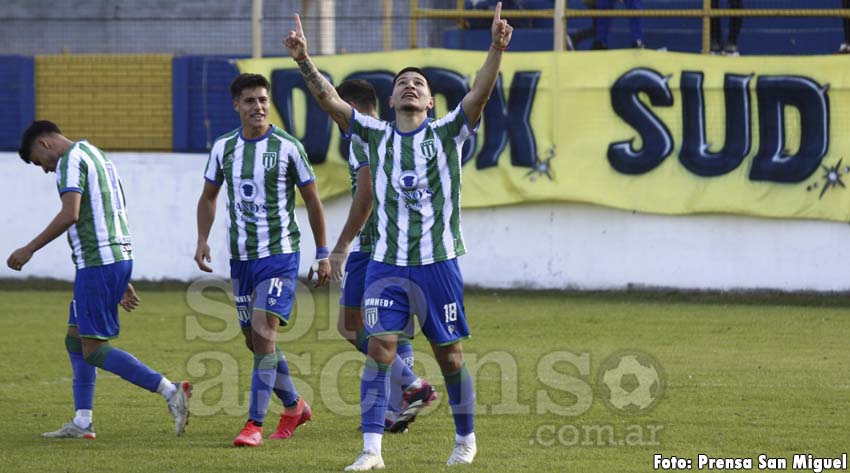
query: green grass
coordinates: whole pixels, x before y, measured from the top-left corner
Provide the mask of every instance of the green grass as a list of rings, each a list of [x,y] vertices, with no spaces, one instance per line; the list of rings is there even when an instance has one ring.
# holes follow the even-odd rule
[[[850,381],[847,351],[850,334],[847,296],[803,296],[636,293],[536,293],[473,291],[467,294],[466,305],[474,337],[463,346],[475,375],[479,408],[476,422],[479,452],[475,464],[464,471],[652,472],[653,453],[695,458],[698,452],[720,457],[756,457],[761,453],[789,459],[794,452],[830,456],[846,451]],[[247,416],[247,397],[252,361],[235,327],[224,322],[233,312],[221,301],[205,316],[190,309],[182,285],[142,287],[143,306],[133,315],[122,314],[122,336],[114,343],[174,380],[189,378],[195,383],[194,414],[184,436],[176,439],[163,400],[101,370],[95,400],[96,441],[44,440],[39,433],[57,428],[72,417],[70,369],[63,341],[70,289],[60,284],[38,291],[19,284],[0,290],[0,471],[129,472],[340,471],[355,458],[361,447],[358,400],[360,357],[334,333],[336,317],[326,294],[316,292],[314,317],[307,316],[306,293],[291,330],[304,333],[282,343],[303,395],[314,407],[314,419],[286,442],[268,442],[258,449],[235,449],[229,445]],[[443,381],[422,337],[416,338],[417,370],[439,387],[441,401],[412,424],[409,434],[384,437],[384,458],[390,471],[443,471],[454,440]],[[653,409],[642,415],[629,415],[606,407],[599,369],[605,359],[626,349],[649,353],[663,368],[666,392]],[[593,429],[612,429],[614,440],[643,441],[644,445],[601,445]],[[273,400],[267,432],[275,425],[280,406]],[[575,363],[564,361],[572,354],[582,361]]]

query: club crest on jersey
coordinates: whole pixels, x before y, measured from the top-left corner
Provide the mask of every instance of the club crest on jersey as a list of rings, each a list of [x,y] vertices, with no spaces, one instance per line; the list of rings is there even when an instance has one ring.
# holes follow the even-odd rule
[[[364,323],[370,328],[374,327],[378,320],[378,308],[367,308],[364,315]]]
[[[433,139],[423,140],[420,144],[420,149],[421,153],[426,159],[430,159],[436,156],[436,146]]]
[[[262,156],[263,165],[265,170],[268,171],[276,167],[278,160],[278,152],[265,152]]]
[[[257,194],[256,186],[253,181],[249,180],[244,180],[239,183],[239,193],[241,197],[244,201],[253,202],[256,198],[256,192]]]

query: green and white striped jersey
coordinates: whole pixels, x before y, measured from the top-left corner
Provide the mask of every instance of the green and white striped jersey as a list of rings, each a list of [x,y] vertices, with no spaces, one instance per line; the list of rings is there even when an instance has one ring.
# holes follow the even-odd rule
[[[354,136],[349,146],[349,157],[348,161],[349,173],[351,179],[352,197],[356,194],[357,188],[357,171],[363,166],[368,164],[368,159],[363,141]],[[372,245],[374,236],[376,221],[376,214],[373,210],[364,226],[355,238],[351,244],[350,252],[372,252]]]
[[[132,249],[125,204],[123,189],[116,167],[100,149],[83,140],[77,142],[59,159],[56,170],[57,178],[57,186],[60,196],[67,192],[76,192],[81,194],[81,203],[78,221],[68,229],[67,236],[72,252],[72,259],[77,269],[104,265],[132,259]]]
[[[417,130],[407,133],[398,132],[393,124],[361,114],[355,110],[351,126],[352,141],[360,140],[367,151],[374,191],[374,208],[377,218],[372,260],[399,266],[418,266],[451,259],[466,253],[460,226],[461,174],[461,151],[464,140],[474,132],[469,126],[459,104],[453,111],[437,121],[426,120]]]
[[[227,194],[227,209],[229,217],[227,223],[231,259],[250,260],[278,254],[299,252],[300,232],[294,211],[295,203],[295,185],[302,187],[314,181],[315,175],[301,143],[280,128],[273,126],[264,136],[254,140],[244,139],[239,128],[217,138],[212,148],[205,172],[205,180],[219,186],[225,183]]]

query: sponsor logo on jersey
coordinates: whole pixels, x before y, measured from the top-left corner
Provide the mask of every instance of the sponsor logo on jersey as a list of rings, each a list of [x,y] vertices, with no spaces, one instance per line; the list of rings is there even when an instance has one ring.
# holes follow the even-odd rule
[[[240,197],[245,201],[252,202],[256,199],[257,191],[256,186],[252,180],[246,180],[248,179],[240,181],[238,188]]]
[[[404,171],[399,175],[398,183],[406,208],[418,211],[422,209],[422,200],[430,200],[432,196],[432,192],[429,188],[419,189],[419,185],[420,179],[414,171]]]
[[[266,152],[262,154],[262,159],[264,170],[268,171],[276,167],[278,160],[278,152]]]
[[[394,301],[389,299],[375,298],[364,298],[364,306],[389,307],[393,307]]]
[[[421,153],[425,158],[430,159],[436,156],[436,146],[433,139],[423,140],[420,144],[420,149]]]
[[[405,171],[400,174],[399,181],[399,187],[405,191],[415,190],[418,184],[419,179],[417,175],[414,171]]]

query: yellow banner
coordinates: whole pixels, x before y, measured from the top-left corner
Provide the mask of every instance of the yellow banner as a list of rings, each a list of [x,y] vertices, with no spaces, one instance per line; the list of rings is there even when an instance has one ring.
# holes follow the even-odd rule
[[[481,127],[465,151],[463,206],[484,207],[542,201],[579,201],[630,210],[667,214],[728,213],[773,217],[850,220],[850,176],[850,114],[850,77],[844,57],[728,57],[625,50],[581,53],[505,53],[502,63],[500,80],[486,108]],[[323,197],[348,192],[347,170],[339,149],[339,132],[311,99],[291,58],[238,61],[240,71],[260,73],[272,79],[273,123],[282,124],[303,141],[314,163]],[[313,58],[313,62],[336,84],[350,77],[366,78],[376,84],[382,100],[382,117],[392,113],[385,104],[394,72],[411,64],[426,70],[436,98],[435,116],[442,116],[462,98],[486,53],[450,50],[417,50]]]

